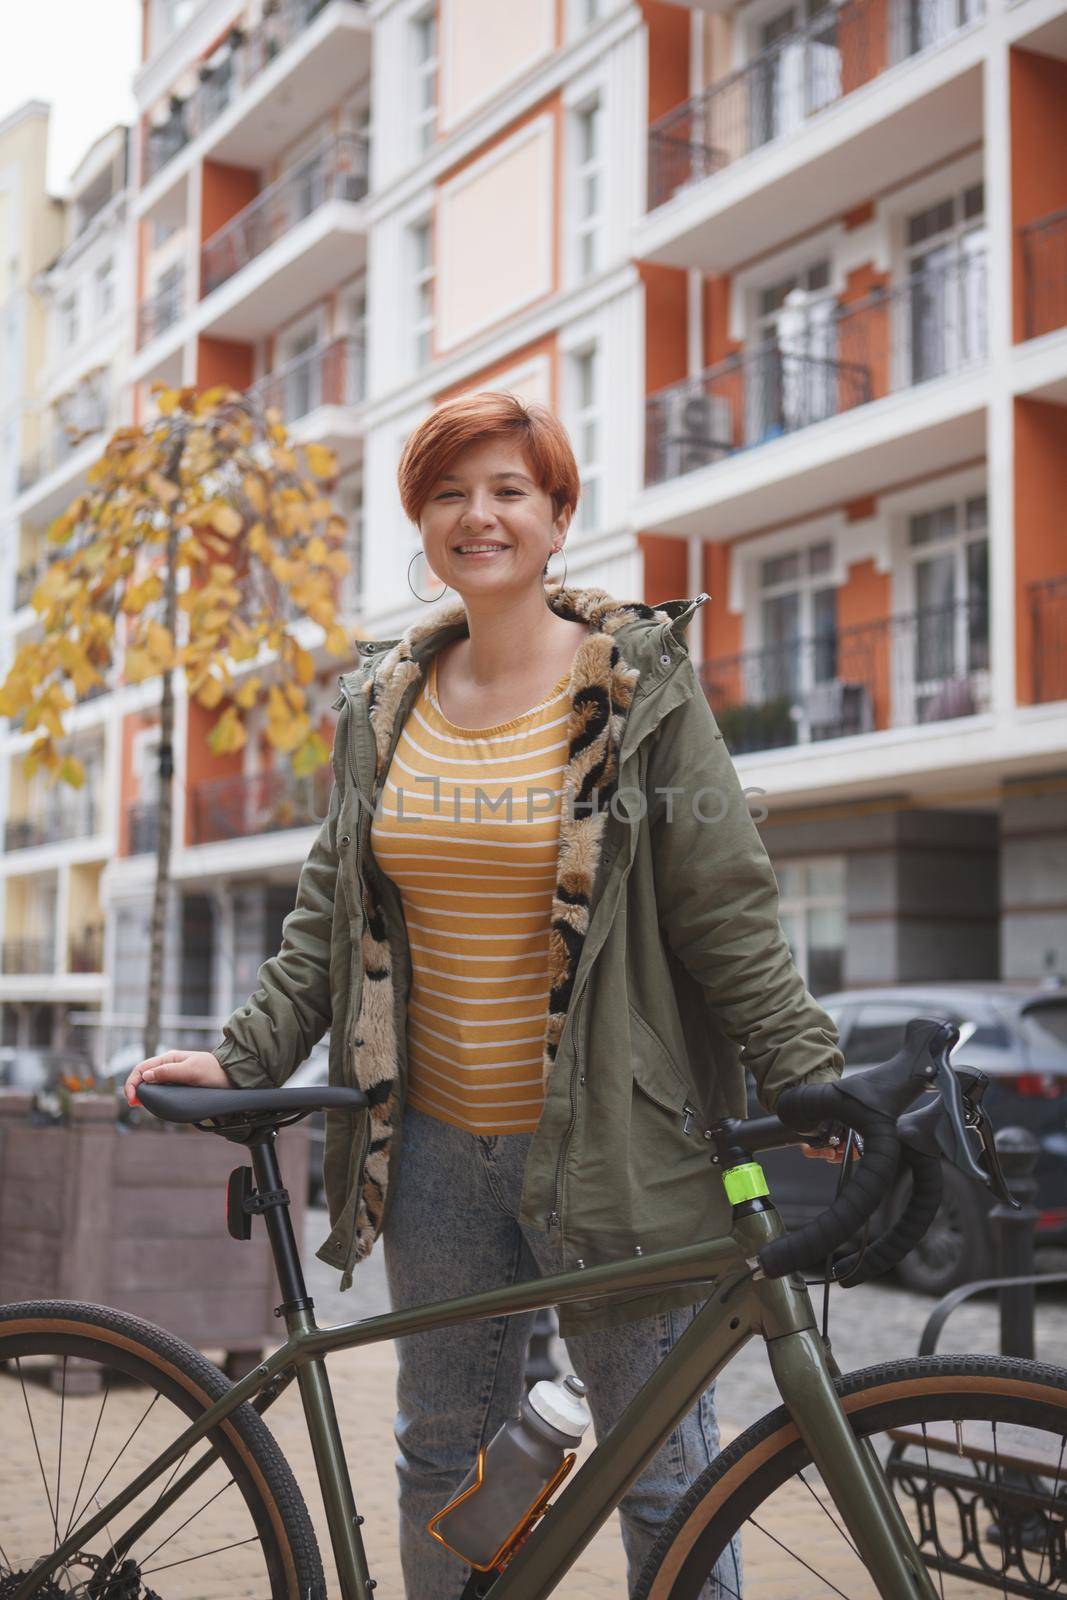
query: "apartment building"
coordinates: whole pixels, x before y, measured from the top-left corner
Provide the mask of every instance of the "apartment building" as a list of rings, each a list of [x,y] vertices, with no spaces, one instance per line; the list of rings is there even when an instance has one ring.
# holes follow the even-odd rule
[[[126,403],[143,418],[152,381],[249,388],[280,409],[297,436],[329,443],[340,460],[337,500],[350,528],[345,617],[374,637],[392,637],[424,610],[406,581],[419,540],[396,503],[395,462],[410,428],[440,399],[470,388],[503,387],[554,406],[571,431],[585,489],[567,545],[568,579],[651,601],[706,592],[689,643],[745,785],[764,791],[762,829],[783,889],[783,918],[812,987],[927,976],[1032,978],[1067,963],[1067,548],[1058,514],[1067,450],[1067,173],[1058,157],[1067,116],[1067,0],[748,0],[522,0],[145,0],[130,168]],[[237,757],[211,758],[203,737],[215,714],[179,698],[173,907],[164,1006],[171,1043],[206,1041],[275,948],[324,795],[278,770],[257,730]],[[153,693],[116,693],[104,797],[109,852],[97,885],[107,929],[97,1053],[135,1050],[144,996],[159,756]],[[327,716],[338,664],[323,656],[315,709]],[[416,560],[414,588],[433,599],[440,586]]]

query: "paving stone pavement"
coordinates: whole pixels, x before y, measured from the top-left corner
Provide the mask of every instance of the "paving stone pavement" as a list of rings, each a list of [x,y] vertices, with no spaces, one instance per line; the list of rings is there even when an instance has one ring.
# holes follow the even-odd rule
[[[355,1485],[378,1600],[401,1600],[403,1592],[396,1546],[395,1445],[392,1434],[395,1364],[391,1345],[380,1345],[331,1357],[329,1369],[345,1451]],[[834,1292],[831,1324],[835,1353],[845,1369],[914,1353],[931,1303],[890,1284],[876,1284],[856,1293]],[[380,1250],[358,1271],[352,1291],[340,1296],[336,1272],[315,1260],[314,1252],[328,1231],[324,1212],[314,1210],[307,1217],[304,1260],[320,1323],[329,1324],[374,1315],[389,1309]],[[269,1410],[268,1424],[296,1472],[318,1533],[332,1600],[337,1593],[326,1528],[295,1384]],[[777,1402],[762,1345],[753,1344],[732,1363],[720,1386],[719,1406],[728,1440]],[[617,1518],[613,1516],[590,1545],[560,1588],[565,1600],[621,1600],[627,1590]],[[41,1511],[40,1483],[23,1470],[26,1454],[3,1449],[0,1454],[0,1522],[15,1526]],[[752,1551],[746,1541],[746,1595],[755,1600],[796,1600],[795,1572],[774,1549]],[[985,1303],[965,1308],[948,1324],[943,1350],[996,1349],[996,1306]],[[208,1579],[190,1577],[177,1568],[167,1573],[166,1600],[241,1600],[243,1589],[228,1581],[227,1557],[218,1559]],[[1037,1326],[1038,1356],[1062,1362],[1067,1345],[1067,1293],[1043,1299]],[[0,1438],[10,1442],[24,1422],[19,1386],[0,1374]],[[224,1498],[212,1509],[222,1544],[235,1536]],[[800,1523],[812,1513],[800,1489],[786,1514]],[[566,1370],[566,1349],[556,1340],[553,1352],[558,1368]],[[121,1405],[110,1420],[120,1439]],[[33,1394],[34,1408],[45,1402],[42,1390]],[[75,1422],[71,1407],[67,1429],[89,1424]],[[583,1447],[582,1457],[593,1447],[590,1438]]]

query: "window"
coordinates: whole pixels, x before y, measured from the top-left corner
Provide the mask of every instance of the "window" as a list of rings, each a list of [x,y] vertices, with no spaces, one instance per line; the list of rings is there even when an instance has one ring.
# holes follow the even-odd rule
[[[59,316],[61,339],[63,348],[69,348],[77,343],[79,332],[78,304],[76,295],[72,294],[62,301],[59,308]]]
[[[780,893],[780,922],[799,970],[812,994],[829,993],[842,987],[846,930],[846,860],[842,855],[783,861],[775,867]]]
[[[603,264],[604,182],[603,109],[600,97],[596,95],[573,113],[571,128],[571,199],[574,235],[574,270],[577,278],[584,278],[597,271]]]
[[[758,147],[795,129],[810,115],[841,96],[841,60],[836,38],[835,8],[816,0],[798,0],[758,23],[749,35],[750,52],[748,103],[748,137],[750,148]]]
[[[986,353],[986,234],[984,218],[984,187],[980,182],[905,217],[905,269],[908,291],[901,308],[906,312],[905,347],[897,354],[906,364],[903,381],[915,383],[950,372],[970,361],[983,359]]]
[[[94,277],[96,314],[100,319],[109,316],[114,308],[116,295],[115,286],[114,258],[109,258],[97,267]]]
[[[601,501],[602,459],[602,409],[600,391],[600,355],[596,344],[570,355],[571,420],[570,431],[580,474],[582,488],[575,519],[578,528],[589,530],[598,527],[602,511]]]
[[[412,20],[413,54],[413,105],[417,153],[422,154],[432,145],[435,136],[437,107],[437,29],[435,9],[432,5]]]
[[[335,499],[337,510],[347,525],[348,536],[343,548],[351,566],[343,581],[344,609],[355,610],[361,603],[363,589],[362,576],[363,536],[363,472],[358,469],[339,481]]]
[[[746,436],[751,443],[822,420],[837,413],[839,393],[835,327],[836,303],[830,291],[830,265],[824,258],[797,272],[758,289],[752,306],[751,353],[748,360],[745,384]]]
[[[411,260],[413,360],[417,370],[429,364],[432,354],[434,270],[432,248],[432,224],[428,217],[409,227],[409,237]]]
[[[989,591],[987,501],[984,492],[913,515],[908,521],[908,544],[914,612],[912,683],[914,697],[913,714],[918,721],[939,720],[950,716],[970,714],[982,708],[987,690],[989,659]]]

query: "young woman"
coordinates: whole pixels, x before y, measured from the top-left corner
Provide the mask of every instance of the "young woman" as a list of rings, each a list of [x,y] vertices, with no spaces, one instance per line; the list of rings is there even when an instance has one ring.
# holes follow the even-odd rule
[[[303,869],[280,951],[260,968],[258,990],[230,1018],[214,1053],[172,1051],[137,1066],[126,1084],[132,1102],[140,1080],[255,1087],[282,1082],[330,1027],[331,1078],[366,1090],[369,1113],[330,1116],[324,1164],[332,1232],[318,1254],[343,1272],[342,1288],[382,1232],[389,1287],[396,1308],[682,1244],[729,1227],[703,1131],[717,1116],[745,1113],[747,1068],[768,1108],[788,1084],[841,1071],[834,1025],[806,991],[779,925],[776,880],[688,653],[684,633],[705,595],[655,608],[589,587],[546,587],[548,559],[563,548],[581,487],[566,433],[550,412],[502,393],[473,393],[442,404],[413,431],[399,463],[399,494],[433,572],[459,595],[391,642],[361,643],[362,665],[341,679],[330,812]],[[396,1428],[403,1572],[409,1600],[456,1600],[467,1574],[425,1529],[519,1399],[532,1314],[400,1340]],[[676,1341],[708,1293],[701,1286],[560,1308],[570,1362],[587,1386],[595,1426],[603,1434]],[[710,1390],[628,1491],[619,1508],[631,1587],[674,1504],[719,1448]],[[739,1563],[729,1554],[706,1593],[738,1596]]]

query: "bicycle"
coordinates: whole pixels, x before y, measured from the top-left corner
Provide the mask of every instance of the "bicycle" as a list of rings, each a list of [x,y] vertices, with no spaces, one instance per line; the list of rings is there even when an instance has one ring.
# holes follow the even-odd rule
[[[817,1329],[801,1268],[858,1238],[905,1162],[913,1182],[904,1215],[832,1269],[847,1287],[887,1270],[921,1236],[937,1209],[942,1159],[1004,1193],[982,1101],[983,1077],[948,1063],[957,1030],[925,1019],[910,1024],[903,1048],[890,1062],[838,1082],[796,1087],[781,1094],[777,1116],[716,1124],[710,1148],[733,1208],[730,1234],[664,1252],[320,1330],[307,1297],[274,1147],[278,1129],[318,1108],[362,1109],[365,1097],[355,1089],[206,1090],[141,1085],[141,1103],[158,1116],[199,1126],[249,1147],[252,1165],[233,1172],[226,1201],[230,1232],[248,1238],[254,1214],[265,1219],[281,1288],[287,1341],[237,1384],[163,1330],[110,1309],[47,1301],[0,1308],[0,1379],[28,1421],[7,1443],[7,1468],[40,1480],[39,1512],[12,1526],[0,1510],[0,1600],[79,1594],[89,1600],[158,1600],[183,1593],[321,1600],[327,1592],[319,1553],[300,1489],[261,1416],[295,1377],[299,1386],[343,1600],[370,1600],[374,1587],[325,1367],[331,1353],[404,1334],[606,1294],[693,1282],[708,1286],[707,1303],[616,1425],[489,1570],[468,1572],[466,1600],[538,1600],[557,1591],[568,1570],[672,1428],[748,1339],[762,1336],[784,1403],[730,1444],[681,1500],[638,1580],[638,1600],[693,1600],[733,1533],[743,1529],[751,1593],[769,1594],[766,1561],[789,1559],[787,1595],[878,1595],[888,1600],[959,1600],[991,1588],[1007,1594],[1046,1594],[1067,1587],[1067,1372],[1045,1365],[974,1355],[902,1360],[842,1376]],[[832,1125],[862,1137],[861,1159],[845,1163],[837,1199],[824,1214],[793,1234],[785,1233],[754,1156]]]

